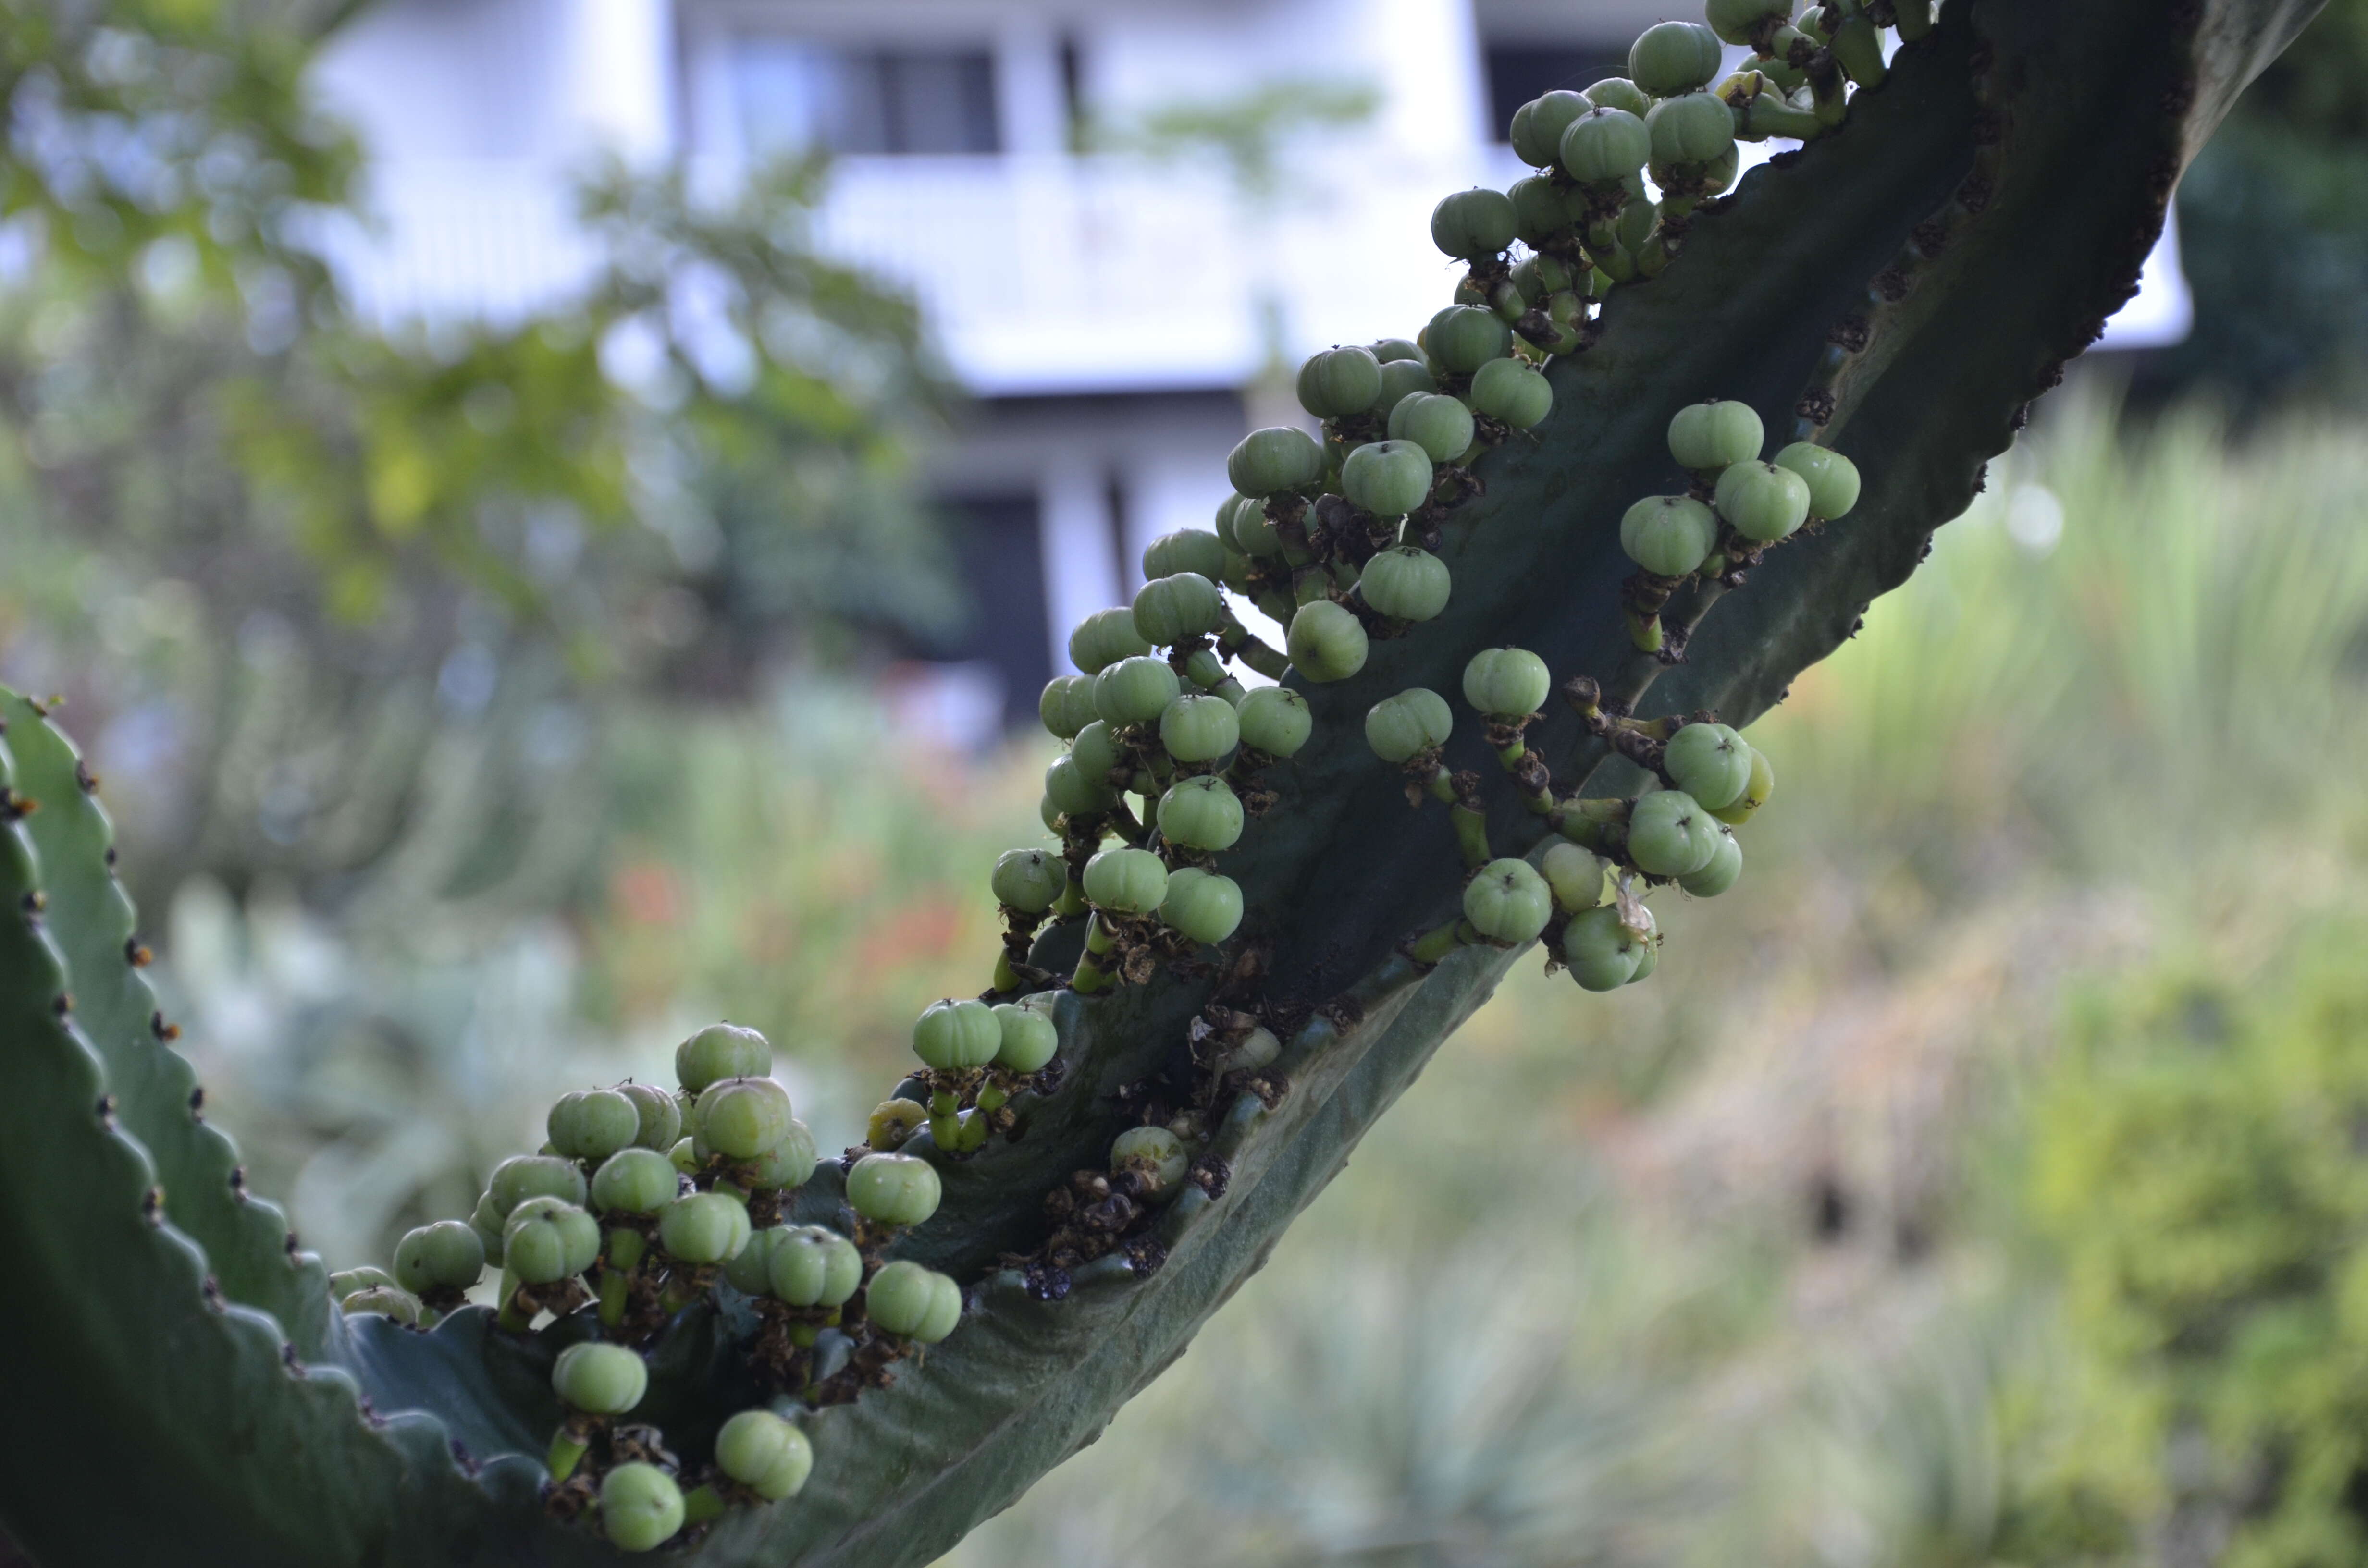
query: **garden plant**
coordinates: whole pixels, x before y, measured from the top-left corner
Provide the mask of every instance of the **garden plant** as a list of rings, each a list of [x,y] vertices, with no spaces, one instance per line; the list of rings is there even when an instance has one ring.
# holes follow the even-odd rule
[[[1278,426],[1243,439],[1214,525],[1153,543],[1140,595],[1080,624],[1041,712],[1067,746],[1044,778],[1045,839],[979,869],[1008,927],[973,996],[916,1000],[915,1065],[848,1150],[822,1150],[775,1079],[772,1041],[722,1022],[682,1041],[673,1084],[580,1085],[552,1105],[546,1145],[497,1165],[475,1210],[412,1231],[381,1267],[329,1276],[245,1177],[153,996],[94,776],[37,699],[0,701],[0,1232],[19,1275],[0,1306],[10,1357],[0,1518],[40,1562],[593,1563],[655,1550],[700,1562],[926,1562],[1076,1449],[1179,1353],[1507,969],[1535,952],[1589,991],[1652,981],[1661,960],[1654,902],[1722,895],[1740,879],[1748,818],[1780,798],[1770,761],[1740,733],[1915,566],[2044,392],[2133,290],[2182,167],[2237,93],[2316,9],[2303,0],[1711,0],[1707,23],[1661,22],[1635,40],[1627,75],[1524,105],[1508,131],[1531,176],[1440,200],[1429,240],[1461,267],[1412,335],[1326,349],[1305,363],[1298,392],[1322,436]],[[1245,629],[1225,589],[1288,629],[1280,649]],[[1737,182],[1737,142],[1799,142]]]

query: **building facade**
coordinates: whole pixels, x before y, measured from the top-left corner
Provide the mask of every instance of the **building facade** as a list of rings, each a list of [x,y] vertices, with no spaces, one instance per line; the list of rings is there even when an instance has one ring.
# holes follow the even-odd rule
[[[967,561],[992,562],[998,616],[920,687],[936,728],[975,740],[1030,708],[1042,679],[1066,668],[1065,628],[1133,590],[1142,544],[1178,527],[1204,526],[1226,490],[1223,457],[1247,426],[1298,415],[1245,394],[1265,368],[1329,344],[1412,334],[1444,300],[1454,267],[1428,245],[1427,213],[1440,192],[1521,173],[1501,139],[1510,108],[1540,92],[1621,72],[1628,40],[1673,8],[1657,0],[381,0],[336,40],[319,70],[323,98],[359,131],[370,155],[371,232],[346,236],[333,257],[362,310],[382,322],[518,316],[576,286],[592,262],[569,217],[575,179],[603,151],[647,164],[679,158],[719,189],[772,153],[821,145],[837,156],[817,233],[824,248],[905,285],[919,300],[944,358],[975,400],[967,432],[931,462]],[[1288,136],[1271,182],[1210,156],[1165,155],[1127,132],[1168,110],[1276,108],[1332,110]],[[2122,344],[2164,341],[2184,333],[2186,302],[2172,251],[2150,264],[2147,290],[2114,325]]]

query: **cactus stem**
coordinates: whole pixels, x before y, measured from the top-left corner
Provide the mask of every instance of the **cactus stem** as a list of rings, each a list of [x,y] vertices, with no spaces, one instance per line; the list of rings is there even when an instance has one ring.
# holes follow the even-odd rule
[[[1109,954],[1116,944],[1099,914],[1096,913],[1090,917],[1084,949],[1080,956],[1071,981],[1071,990],[1082,994],[1093,994],[1107,989],[1111,983],[1111,974],[1101,968],[1096,960]]]
[[[1448,921],[1416,938],[1406,949],[1408,958],[1415,963],[1427,969],[1435,965],[1463,944],[1462,934],[1463,923],[1460,917]]]
[[[1460,800],[1450,811],[1463,859],[1468,867],[1475,869],[1487,864],[1492,858],[1488,842],[1485,813],[1474,804]]]
[[[588,1450],[588,1443],[573,1434],[570,1426],[564,1425],[553,1435],[547,1457],[547,1466],[553,1483],[564,1483]]]
[[[603,1272],[599,1286],[598,1316],[603,1327],[613,1330],[621,1325],[629,1298],[628,1277],[625,1271],[612,1267]]]
[[[514,1272],[505,1267],[500,1281],[500,1307],[497,1318],[498,1326],[511,1332],[524,1332],[529,1327],[533,1314],[531,1307],[521,1312],[519,1297],[522,1283]]]

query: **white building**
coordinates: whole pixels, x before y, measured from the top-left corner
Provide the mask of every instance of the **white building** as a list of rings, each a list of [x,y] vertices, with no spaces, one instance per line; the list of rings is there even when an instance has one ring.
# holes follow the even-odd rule
[[[589,260],[567,217],[575,177],[604,148],[647,163],[685,156],[702,178],[727,181],[768,153],[818,142],[840,154],[820,231],[826,247],[907,284],[922,301],[946,358],[980,403],[972,435],[935,463],[941,491],[973,530],[965,558],[994,563],[1007,625],[1014,595],[1041,595],[1042,636],[981,640],[951,693],[1000,688],[1014,713],[1065,660],[1065,628],[1133,589],[1142,544],[1176,527],[1204,526],[1225,489],[1222,459],[1249,422],[1241,393],[1276,346],[1292,360],[1325,344],[1411,335],[1446,298],[1454,268],[1428,244],[1426,215],[1440,193],[1521,173],[1499,140],[1511,108],[1545,89],[1622,73],[1626,43],[1645,24],[1692,9],[1676,0],[381,0],[336,41],[320,72],[324,97],[359,131],[372,159],[369,199],[383,224],[373,243],[343,250],[339,264],[362,308],[383,320],[518,314],[575,286]],[[1129,125],[1150,110],[1232,100],[1266,83],[1363,89],[1374,107],[1359,123],[1301,136],[1279,197],[1266,200],[1211,165],[1073,152],[1080,124]],[[2172,259],[2122,323],[2123,342],[2182,335],[2187,301]]]

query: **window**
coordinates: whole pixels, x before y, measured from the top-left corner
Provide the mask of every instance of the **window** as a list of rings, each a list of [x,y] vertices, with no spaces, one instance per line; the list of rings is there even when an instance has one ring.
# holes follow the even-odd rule
[[[758,154],[815,147],[850,154],[992,153],[1000,150],[992,56],[985,50],[860,49],[759,34],[739,38],[732,54],[733,89],[747,151]]]
[[[1489,41],[1485,48],[1485,63],[1489,98],[1491,136],[1499,142],[1508,139],[1510,119],[1517,108],[1549,91],[1558,89],[1579,90],[1607,77],[1626,75],[1627,66],[1625,49],[1611,44],[1599,45],[1564,41]]]
[[[924,658],[991,666],[1000,677],[1004,725],[1016,728],[1033,722],[1040,692],[1053,672],[1046,631],[1048,624],[1038,497],[1033,493],[959,498],[939,502],[947,537],[956,558],[960,579],[971,597],[971,614],[961,627],[914,651]]]

